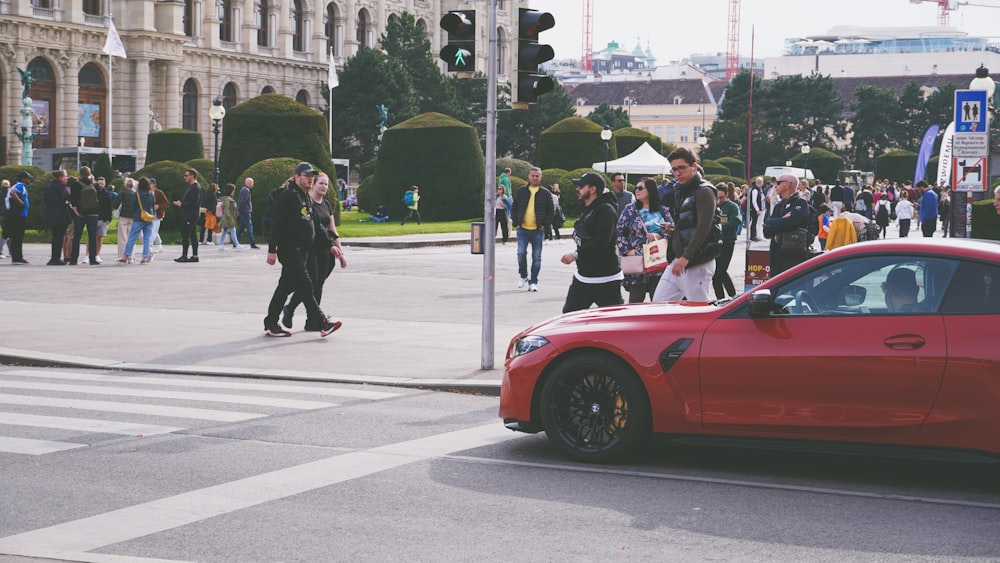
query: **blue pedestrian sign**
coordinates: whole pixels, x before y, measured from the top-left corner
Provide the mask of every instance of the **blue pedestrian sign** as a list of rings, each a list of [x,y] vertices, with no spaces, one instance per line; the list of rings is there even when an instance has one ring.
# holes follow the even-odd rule
[[[955,128],[955,133],[965,133],[972,132],[983,133],[988,132],[987,125],[988,114],[987,107],[987,92],[983,90],[955,90],[954,116]]]

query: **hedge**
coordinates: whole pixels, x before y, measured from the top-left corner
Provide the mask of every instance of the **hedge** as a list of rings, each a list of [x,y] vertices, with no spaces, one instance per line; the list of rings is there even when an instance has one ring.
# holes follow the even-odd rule
[[[161,224],[161,230],[179,230],[182,225],[180,210],[171,203],[181,200],[188,187],[183,177],[185,171],[190,167],[186,163],[171,161],[159,161],[148,165],[134,173],[132,177],[137,181],[142,177],[153,178],[157,179],[157,187],[164,192],[171,204],[167,211],[164,219]],[[203,188],[208,187],[208,179],[200,175],[196,179]],[[118,193],[121,194],[121,189],[117,189]]]
[[[571,117],[562,120],[542,132],[538,142],[538,159],[540,168],[563,168],[569,170],[589,168],[596,162],[605,161],[605,144],[600,138],[602,127],[586,118]],[[614,138],[612,138],[607,155],[607,160],[613,160],[618,155]]]
[[[202,137],[200,133],[191,130],[175,128],[147,134],[147,153],[145,163],[147,165],[162,161],[186,162],[196,158],[204,158],[205,154]]]

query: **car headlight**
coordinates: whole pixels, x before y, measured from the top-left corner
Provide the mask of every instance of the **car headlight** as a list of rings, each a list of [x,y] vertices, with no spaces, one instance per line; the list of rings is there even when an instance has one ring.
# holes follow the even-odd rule
[[[513,350],[513,357],[517,357],[531,352],[549,344],[549,341],[543,337],[529,335],[516,340]]]

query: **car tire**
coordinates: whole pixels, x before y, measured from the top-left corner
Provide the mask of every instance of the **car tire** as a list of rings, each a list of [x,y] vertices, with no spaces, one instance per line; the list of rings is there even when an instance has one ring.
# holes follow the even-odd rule
[[[540,420],[550,442],[559,450],[576,460],[599,463],[617,461],[630,456],[647,438],[651,429],[651,415],[648,397],[642,383],[630,366],[620,359],[607,354],[588,353],[570,357],[556,366],[543,385],[539,401]]]

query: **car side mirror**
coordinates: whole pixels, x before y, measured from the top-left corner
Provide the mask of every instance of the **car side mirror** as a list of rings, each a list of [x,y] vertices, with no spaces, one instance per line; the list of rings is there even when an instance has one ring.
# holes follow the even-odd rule
[[[852,284],[847,286],[845,289],[844,298],[844,304],[848,306],[859,306],[865,302],[867,291],[864,287]]]
[[[770,315],[772,307],[772,295],[770,289],[760,289],[751,293],[748,298],[749,308],[749,313],[751,317],[766,317]]]

